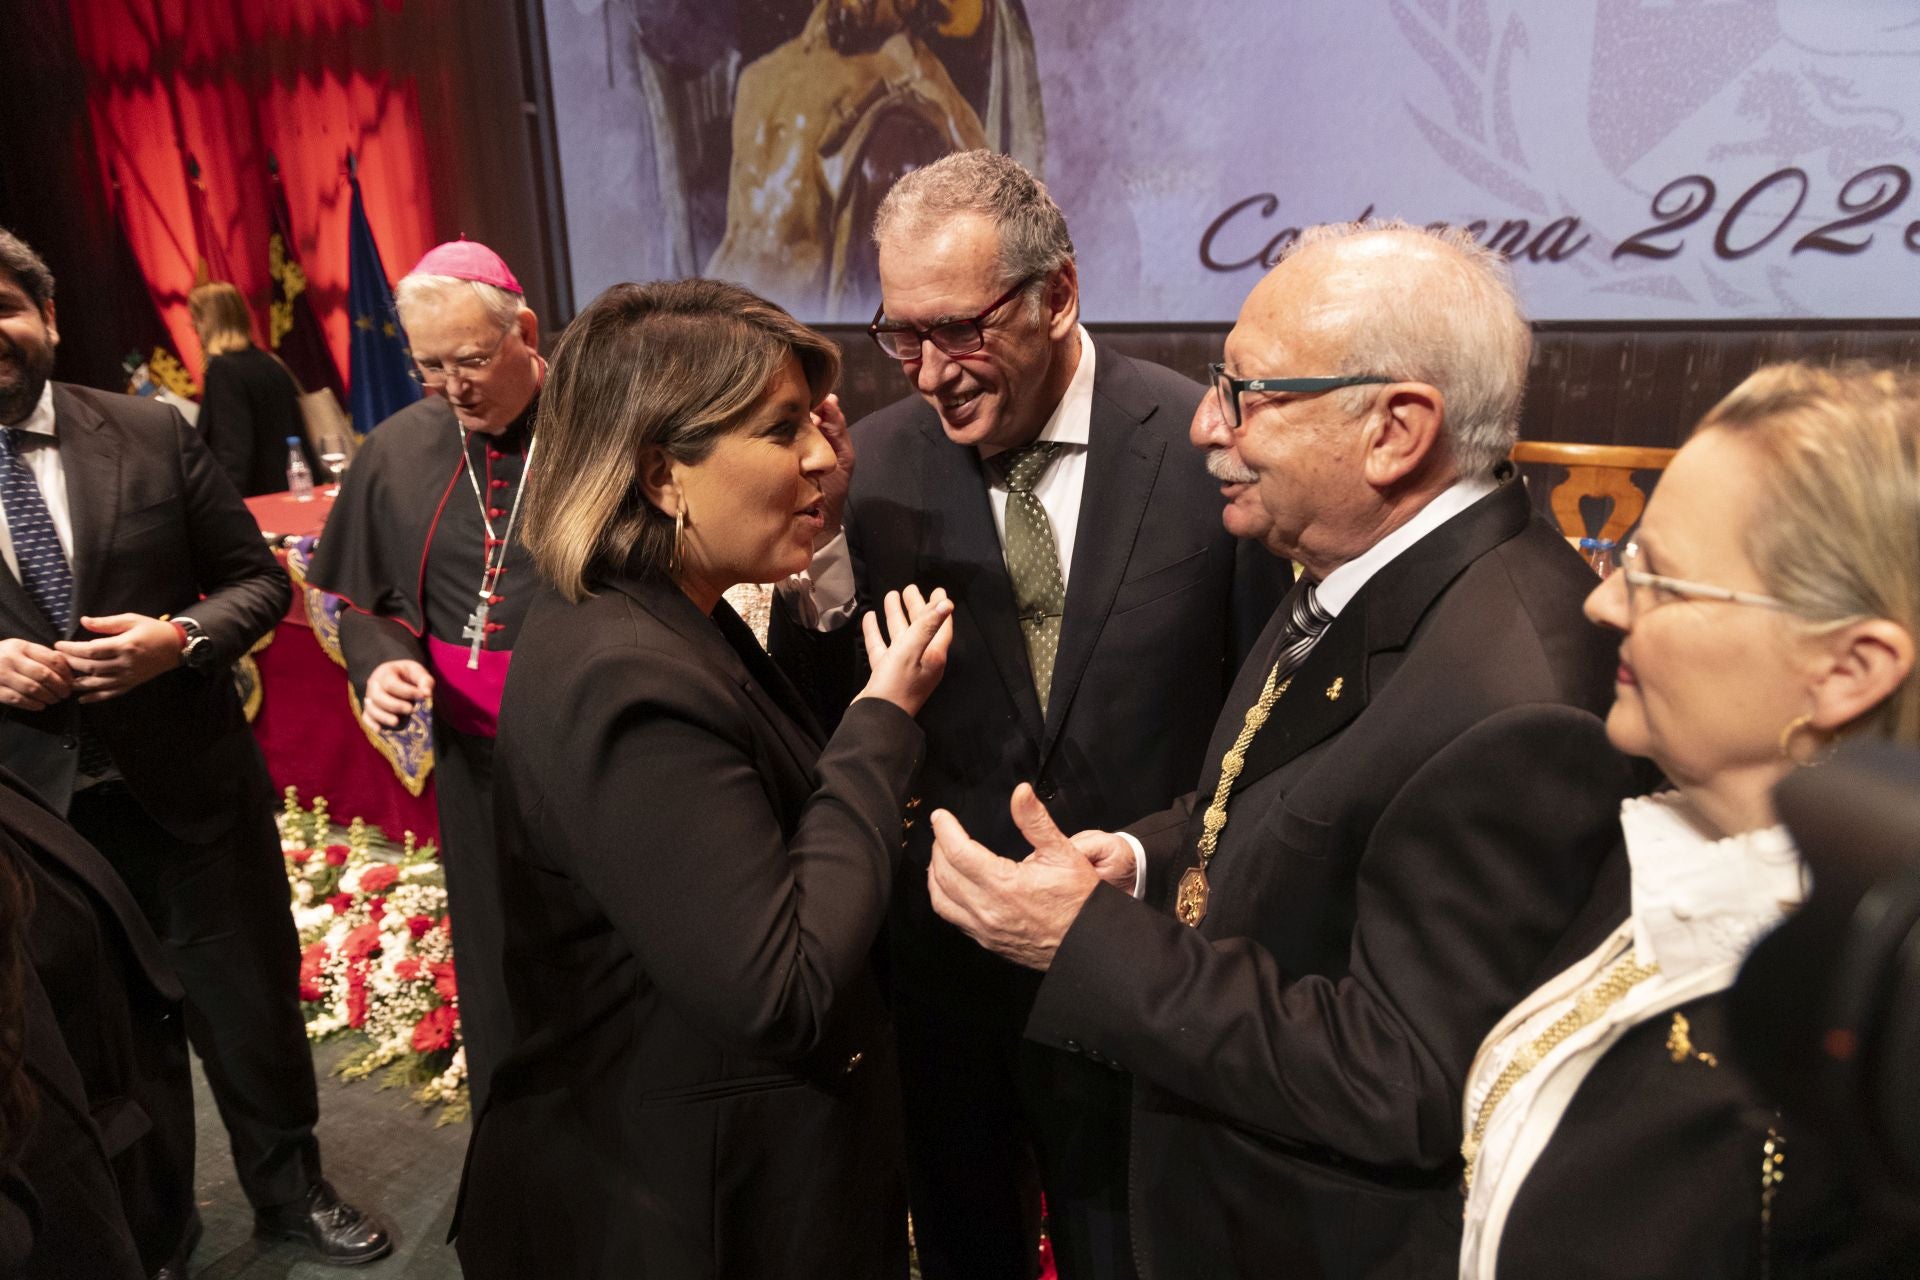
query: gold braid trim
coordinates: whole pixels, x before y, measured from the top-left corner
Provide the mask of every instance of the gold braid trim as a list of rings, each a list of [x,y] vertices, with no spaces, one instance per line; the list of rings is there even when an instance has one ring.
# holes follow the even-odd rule
[[[1460,1150],[1465,1161],[1462,1185],[1471,1190],[1477,1157],[1495,1109],[1513,1087],[1563,1042],[1596,1019],[1636,985],[1659,972],[1658,963],[1642,966],[1631,951],[1594,986],[1581,993],[1573,1007],[1518,1050],[1496,1079],[1477,1112]]]

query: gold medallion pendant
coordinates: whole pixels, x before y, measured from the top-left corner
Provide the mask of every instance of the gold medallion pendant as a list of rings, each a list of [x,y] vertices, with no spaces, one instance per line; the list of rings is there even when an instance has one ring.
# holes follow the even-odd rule
[[[1175,912],[1180,921],[1190,927],[1197,927],[1205,917],[1208,903],[1209,888],[1204,868],[1200,866],[1193,866],[1183,873],[1178,884]]]

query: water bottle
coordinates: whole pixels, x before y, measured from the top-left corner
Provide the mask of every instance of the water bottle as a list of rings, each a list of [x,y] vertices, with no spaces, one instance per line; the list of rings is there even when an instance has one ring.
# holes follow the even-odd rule
[[[1604,579],[1612,573],[1616,565],[1615,553],[1616,543],[1610,539],[1588,537],[1579,539],[1579,551],[1598,576]]]
[[[289,491],[295,500],[303,502],[312,501],[314,497],[314,478],[305,457],[298,437],[289,437],[285,439],[288,447],[288,457],[286,471]]]

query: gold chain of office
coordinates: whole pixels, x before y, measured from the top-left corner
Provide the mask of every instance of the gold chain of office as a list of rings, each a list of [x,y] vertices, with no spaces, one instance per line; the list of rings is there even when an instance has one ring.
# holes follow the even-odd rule
[[[1198,864],[1187,869],[1180,878],[1175,906],[1176,916],[1189,927],[1197,927],[1205,917],[1209,895],[1206,868],[1218,845],[1220,835],[1227,823],[1228,803],[1234,783],[1244,769],[1247,749],[1293,680],[1279,680],[1280,664],[1275,663],[1258,698],[1247,710],[1243,725],[1230,749],[1225,753],[1216,790],[1202,820],[1202,832],[1197,842]]]

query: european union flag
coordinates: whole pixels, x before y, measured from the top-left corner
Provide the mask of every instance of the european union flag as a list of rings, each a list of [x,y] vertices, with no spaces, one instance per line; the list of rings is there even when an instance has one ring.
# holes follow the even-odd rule
[[[409,375],[411,358],[395,307],[392,291],[364,209],[357,171],[349,158],[349,178],[351,186],[349,312],[351,319],[350,344],[350,415],[355,429],[362,434],[421,397],[420,387]]]

